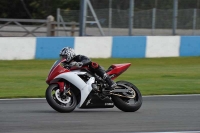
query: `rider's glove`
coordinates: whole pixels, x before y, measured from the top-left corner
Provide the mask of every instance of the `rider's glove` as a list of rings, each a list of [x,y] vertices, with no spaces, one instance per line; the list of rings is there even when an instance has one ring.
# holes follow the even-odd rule
[[[74,66],[79,68],[82,67],[83,63],[81,62],[72,62],[71,61],[70,66]]]

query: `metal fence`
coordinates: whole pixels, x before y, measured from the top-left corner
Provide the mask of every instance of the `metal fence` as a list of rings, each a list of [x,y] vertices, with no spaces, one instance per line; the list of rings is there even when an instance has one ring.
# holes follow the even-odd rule
[[[190,35],[200,35],[200,9],[179,9],[177,13],[177,25],[176,29],[175,34],[173,32],[173,9],[156,9],[154,8],[150,10],[135,11],[133,17],[133,25],[132,34],[134,35]],[[95,12],[103,30],[106,36],[112,36],[123,35],[121,36],[129,35],[129,10],[124,10],[112,9],[106,8],[108,9],[94,9]],[[91,22],[86,24],[86,35],[97,36],[101,35],[99,31],[98,27],[96,23],[92,23],[92,20],[94,20],[94,18],[91,11],[89,10],[88,9],[87,14],[86,21]],[[64,10],[59,10],[61,11],[57,13],[62,17],[65,22],[79,22],[79,11],[77,10],[66,11]]]
[[[49,36],[74,36],[75,32],[79,33],[79,30],[75,28],[80,24],[73,22],[58,22],[54,21],[54,17],[49,15],[47,19],[8,19],[0,18],[0,37],[30,37]],[[60,35],[57,34],[60,33]]]
[[[176,22],[177,23],[176,30],[173,26],[174,22],[174,9],[160,9],[152,8],[154,9],[146,10],[134,11],[133,15],[132,31],[132,35],[138,36],[139,35],[163,35],[168,36],[173,35],[200,35],[200,9],[180,9],[177,11]],[[51,21],[47,19],[42,20],[22,19],[6,19],[0,18],[0,36],[79,36],[79,26],[80,10],[63,10],[58,9],[57,14],[57,21]],[[129,35],[130,29],[130,10],[123,10],[107,8],[105,9],[94,9],[94,12],[87,10],[86,21],[86,25],[85,32],[87,36],[102,36],[102,30],[105,36],[125,36]],[[101,26],[99,27],[97,23],[95,23],[94,13],[95,11],[96,18]]]

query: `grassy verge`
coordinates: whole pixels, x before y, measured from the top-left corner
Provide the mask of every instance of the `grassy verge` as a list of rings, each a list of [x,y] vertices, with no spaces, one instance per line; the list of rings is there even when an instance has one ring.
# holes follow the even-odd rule
[[[153,95],[176,94],[200,94],[200,57],[178,57],[176,58],[153,58],[131,59],[118,59],[114,58],[106,59],[92,59],[92,60],[101,64],[104,68],[108,68],[111,64],[118,63],[124,63],[128,62],[132,63],[131,67],[115,80],[125,80],[131,82],[137,86],[141,91],[142,95]],[[20,60],[6,61],[0,60],[0,98],[5,98],[28,97],[44,97],[47,86],[45,80],[51,66],[54,62],[54,60]]]

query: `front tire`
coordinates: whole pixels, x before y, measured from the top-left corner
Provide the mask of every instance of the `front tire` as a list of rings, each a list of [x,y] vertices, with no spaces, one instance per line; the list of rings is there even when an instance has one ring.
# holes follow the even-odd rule
[[[113,101],[116,107],[121,110],[125,112],[134,112],[136,111],[141,107],[142,103],[142,96],[138,88],[134,85],[133,84],[126,81],[119,81],[117,82],[116,82],[118,86],[120,86],[124,88],[125,89],[132,89],[134,93],[134,97],[132,98],[127,98],[126,96],[132,96],[129,94],[119,93],[119,95],[121,95],[121,96],[113,95],[112,98]],[[128,88],[124,87],[124,86],[128,86]],[[120,97],[123,96],[125,97]]]
[[[49,105],[55,110],[62,113],[67,113],[71,112],[76,108],[77,102],[76,96],[74,95],[73,91],[70,90],[67,94],[63,96],[60,92],[58,84],[52,84],[47,88],[45,96],[46,96],[46,99]]]

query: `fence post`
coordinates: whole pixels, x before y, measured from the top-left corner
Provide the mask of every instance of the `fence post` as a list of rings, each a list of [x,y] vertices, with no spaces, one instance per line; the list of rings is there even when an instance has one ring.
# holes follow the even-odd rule
[[[85,34],[86,21],[87,7],[87,1],[89,0],[81,0],[80,5],[81,8],[80,13],[80,20],[79,21],[80,25],[79,28],[80,26],[79,36],[84,36]]]
[[[156,20],[156,8],[153,8],[152,13],[152,35],[154,35],[154,32]]]
[[[176,35],[177,24],[178,10],[177,12],[178,8],[178,0],[174,0],[173,5],[173,32],[172,30],[173,33],[171,34]]]
[[[54,21],[54,17],[51,15],[50,14],[47,18],[47,36],[55,36],[55,30],[54,32],[55,26],[55,24],[50,23]]]
[[[111,37],[112,32],[111,34],[112,22],[112,0],[109,0],[109,34]]]
[[[76,22],[72,22],[71,29],[71,36],[74,36],[75,34]]]
[[[134,15],[134,0],[130,0],[129,14],[129,36],[132,36],[132,30],[134,26],[133,27],[134,23],[133,25]]]
[[[60,15],[61,17],[60,12],[60,8],[57,8],[57,28],[60,29]],[[59,36],[59,29],[57,32],[57,36]]]
[[[193,20],[193,35],[195,35],[196,25],[197,13],[197,9],[194,9]]]

